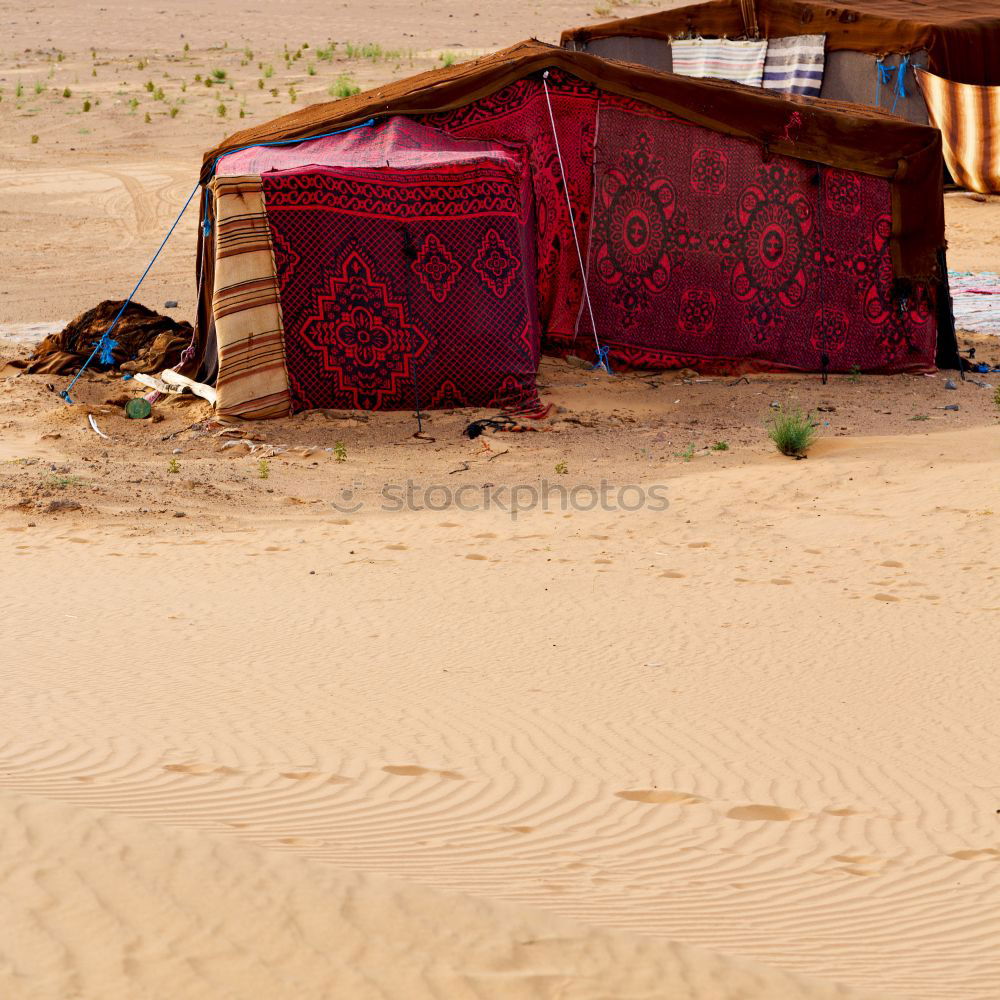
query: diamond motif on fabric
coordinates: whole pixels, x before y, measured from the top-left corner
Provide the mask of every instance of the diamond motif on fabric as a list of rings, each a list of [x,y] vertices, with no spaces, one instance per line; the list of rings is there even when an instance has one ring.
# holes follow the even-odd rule
[[[489,228],[472,263],[473,268],[498,298],[504,298],[522,267],[522,263],[494,228]]]
[[[461,270],[460,264],[435,234],[428,234],[411,266],[422,284],[437,302],[443,302],[454,285],[458,274]]]

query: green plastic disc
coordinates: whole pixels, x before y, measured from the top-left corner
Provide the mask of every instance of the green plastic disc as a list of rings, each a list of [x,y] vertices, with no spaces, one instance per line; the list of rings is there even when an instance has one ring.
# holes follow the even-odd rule
[[[129,400],[125,408],[126,415],[132,419],[143,419],[147,418],[151,415],[152,407],[148,400],[142,397],[138,397]]]

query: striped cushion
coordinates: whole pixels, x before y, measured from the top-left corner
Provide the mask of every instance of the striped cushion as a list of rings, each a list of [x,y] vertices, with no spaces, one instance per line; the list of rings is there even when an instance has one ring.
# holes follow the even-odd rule
[[[761,84],[768,41],[735,41],[724,39],[691,38],[675,40],[671,43],[674,73],[691,77],[721,79],[756,87]]]
[[[1000,87],[963,84],[952,82],[917,67],[915,72],[927,106],[930,123],[942,132],[944,159],[951,174],[959,185],[980,193],[1000,193]]]
[[[763,88],[780,92],[818,97],[822,86],[824,66],[825,34],[782,37],[769,40],[762,81]]]

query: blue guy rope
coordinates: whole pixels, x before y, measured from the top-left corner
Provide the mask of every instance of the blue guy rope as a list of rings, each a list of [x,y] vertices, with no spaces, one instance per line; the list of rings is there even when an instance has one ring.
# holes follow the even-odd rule
[[[910,55],[901,55],[899,64],[895,66],[885,64],[883,56],[876,59],[876,83],[874,107],[881,108],[881,87],[892,85],[893,100],[890,112],[894,114],[900,98],[906,99],[908,95],[905,86],[905,76],[910,63]]]
[[[101,335],[94,348],[68,386],[59,395],[68,405],[73,403],[70,392],[97,355],[101,364],[113,364],[113,350],[119,343],[110,337],[125,310],[131,302],[170,238],[202,184],[200,179],[191,192],[160,245],[106,331]],[[374,125],[375,119],[371,118],[362,123],[322,135],[252,144],[228,151],[217,156],[209,172],[208,179],[213,176],[219,162],[223,157],[257,146],[278,146],[300,143],[341,134]],[[202,235],[206,240],[211,233],[211,222],[208,216],[206,200],[206,208],[202,223]]]
[[[881,87],[890,83],[894,67],[885,65],[883,57],[879,56],[876,60],[876,84],[874,104],[876,108],[881,108]]]
[[[894,97],[891,110],[891,113],[895,113],[898,100],[902,97],[904,99],[908,97],[905,86],[905,76],[909,63],[910,58],[909,55],[903,55],[900,60],[897,70],[897,75],[894,90]]]
[[[69,393],[93,360],[96,355],[100,354],[100,364],[113,364],[112,350],[117,344],[110,336],[117,324],[177,226],[201,185],[200,180],[193,189],[150,262],[123,304],[110,325],[95,345],[93,350],[67,388],[59,394],[70,405],[73,401]]]

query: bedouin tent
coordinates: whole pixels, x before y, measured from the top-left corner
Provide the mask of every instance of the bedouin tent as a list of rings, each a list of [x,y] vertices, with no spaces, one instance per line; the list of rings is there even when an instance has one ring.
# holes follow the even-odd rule
[[[337,134],[284,146],[252,146],[220,158],[211,185],[216,220],[214,312],[219,364],[217,383],[220,412],[247,417],[277,416],[309,409],[410,409],[473,406],[538,409],[535,379],[540,355],[540,332],[535,294],[534,206],[525,154],[520,148],[497,142],[458,139],[409,119],[394,116]]]
[[[571,49],[644,65],[666,72],[698,72],[705,67],[727,74],[735,61],[744,74],[742,82],[851,103],[878,107],[914,122],[933,125],[943,131],[945,161],[955,181],[976,191],[1000,191],[1000,0],[935,0],[919,4],[909,0],[858,0],[847,5],[804,0],[714,0],[563,31],[560,44]],[[746,65],[755,51],[763,53],[763,73],[747,80]]]
[[[393,116],[404,116],[462,142],[473,140],[519,145],[526,153],[535,210],[535,290],[545,352],[605,358],[614,366],[715,370],[918,372],[955,362],[954,334],[947,305],[940,133],[881,113],[801,98],[797,101],[721,82],[678,77],[530,41],[480,59],[419,75],[349,98],[307,108],[232,136],[205,155],[202,177],[206,237],[199,244],[200,304],[196,345],[203,380],[221,357],[220,391],[230,376],[220,319],[230,299],[223,190],[236,179],[216,173],[232,151],[275,143],[301,149],[305,140]],[[328,255],[328,241],[339,239],[334,219],[321,236],[306,224],[292,235],[271,224],[267,169],[253,183],[264,194],[246,208],[258,219],[256,232],[267,274],[246,280],[269,286],[279,308],[246,325],[238,367],[287,367],[289,329],[280,326],[286,293],[272,263],[288,251],[273,248],[280,229],[298,256]],[[297,292],[314,304],[327,294],[331,273],[313,271]],[[382,256],[395,268],[406,246],[389,241]],[[405,302],[385,322],[401,326],[409,321]],[[252,392],[238,403],[245,413],[254,411]],[[421,323],[432,327],[435,315],[430,302]],[[363,146],[368,133],[361,127],[351,141]],[[468,316],[470,338],[478,317]]]

